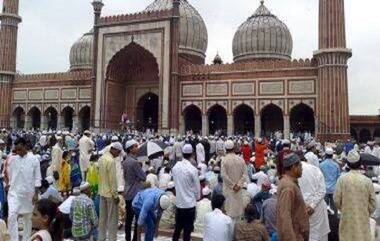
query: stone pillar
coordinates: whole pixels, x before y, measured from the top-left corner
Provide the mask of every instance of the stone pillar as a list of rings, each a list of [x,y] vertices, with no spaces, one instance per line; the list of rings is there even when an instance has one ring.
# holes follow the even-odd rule
[[[93,30],[94,28],[93,41],[92,71],[91,84],[91,110],[90,117],[91,115],[90,122],[90,126],[95,127],[95,121],[96,103],[96,99],[102,97],[98,96],[97,96],[96,92],[97,86],[96,87],[97,77],[96,79],[97,71],[98,50],[98,46],[99,30],[98,23],[100,18],[102,9],[104,5],[101,0],[94,0],[92,3],[93,8],[94,12],[94,25]],[[100,127],[98,122],[96,127]]]
[[[47,128],[47,123],[48,125],[47,120],[47,119],[45,115],[43,114],[41,114],[41,118],[40,129],[42,130],[46,130]]]
[[[290,126],[289,119],[289,115],[284,115],[284,138],[289,139],[290,137]]]
[[[228,115],[227,118],[227,134],[228,136],[232,136],[234,133],[234,124],[233,115]]]
[[[57,128],[58,130],[62,130],[65,126],[64,125],[64,118],[63,116],[59,114],[57,117]]]
[[[255,137],[261,137],[261,116],[259,115],[255,115],[254,122],[255,120]]]
[[[182,115],[180,115],[179,120],[179,133],[177,134],[183,135],[183,134],[185,131],[185,123],[184,116]]]
[[[11,116],[10,121],[10,126],[13,130],[14,129],[17,127],[17,118],[13,116]]]
[[[29,115],[25,115],[25,126],[24,126],[26,130],[27,130],[31,129],[32,125],[32,117]]]
[[[77,132],[78,130],[79,119],[79,115],[75,116],[73,116],[73,123],[72,130],[73,132]]]
[[[209,134],[208,118],[207,114],[203,114],[205,115],[202,115],[202,135],[204,136],[208,136]]]

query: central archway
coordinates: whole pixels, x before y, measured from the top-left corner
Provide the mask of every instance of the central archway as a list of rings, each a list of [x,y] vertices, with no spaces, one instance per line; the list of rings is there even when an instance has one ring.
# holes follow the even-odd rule
[[[57,110],[53,107],[48,107],[45,112],[46,120],[46,126],[48,130],[56,130],[57,128],[58,118],[58,114]]]
[[[156,131],[157,131],[158,127],[158,113],[159,103],[158,101],[159,99],[157,95],[153,93],[147,93],[139,99],[137,106],[137,111],[136,109],[137,117],[136,126],[139,131],[144,131],[148,129],[152,129]]]
[[[252,109],[252,108],[245,104],[243,104],[239,106],[234,110],[234,133],[237,134],[245,135],[249,132],[250,134],[254,133],[254,113]]]
[[[190,131],[191,131],[195,134],[200,134],[202,129],[202,113],[198,106],[193,105],[189,105],[183,112],[183,115],[185,127],[185,132]]]
[[[290,113],[290,129],[293,134],[300,134],[305,132],[309,132],[313,134],[314,134],[315,130],[315,123],[314,112],[311,107],[303,103],[302,103],[292,108],[292,109]]]
[[[69,106],[67,106],[62,110],[63,122],[64,128],[68,129],[70,132],[73,128],[73,122],[74,114],[75,112],[73,108]]]
[[[279,131],[283,132],[284,128],[284,124],[283,113],[280,107],[277,106],[273,104],[268,105],[262,109],[261,114],[261,126],[262,134],[265,136],[270,136],[276,132]]]
[[[41,112],[38,108],[34,106],[29,111],[28,115],[30,119],[32,129],[34,129],[36,130],[40,128],[41,124]]]
[[[88,130],[90,127],[90,115],[91,111],[89,106],[85,106],[81,108],[79,112],[79,127],[81,131]]]
[[[371,133],[369,129],[363,128],[365,129],[361,129],[359,133],[359,142],[362,143],[366,143],[371,140],[372,140],[372,138]]]
[[[105,113],[106,123],[106,127],[110,129],[120,129],[121,121],[121,117],[125,112],[136,129],[141,129],[150,126],[149,121],[145,122],[144,115],[137,110],[141,110],[143,114],[146,108],[145,115],[150,115],[149,111],[153,111],[151,124],[153,129],[158,129],[158,117],[160,98],[156,95],[144,96],[140,98],[138,93],[147,90],[151,92],[154,90],[159,90],[159,69],[157,61],[153,54],[139,44],[132,42],[114,55],[107,66],[106,81],[106,109]],[[157,108],[150,107],[144,103],[149,103],[150,100]],[[142,121],[141,123],[137,123],[137,120]],[[143,97],[148,97],[142,101]]]
[[[217,133],[222,135],[226,135],[227,133],[227,114],[225,108],[219,105],[214,105],[214,106],[210,108],[208,112],[209,126],[209,132],[212,136],[213,135]]]

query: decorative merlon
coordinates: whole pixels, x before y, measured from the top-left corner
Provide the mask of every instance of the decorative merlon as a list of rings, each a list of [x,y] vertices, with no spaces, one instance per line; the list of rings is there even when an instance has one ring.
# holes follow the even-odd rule
[[[91,78],[91,70],[88,70],[84,71],[80,71],[66,72],[50,73],[34,74],[16,75],[15,83],[20,82],[36,80],[40,81],[47,80],[49,81],[54,80],[63,80],[61,81],[70,80],[87,80]]]
[[[269,60],[263,61],[243,62],[227,64],[213,65],[202,65],[186,64],[182,66],[181,70],[181,74],[185,75],[188,74],[202,74],[222,72],[246,71],[269,70],[289,69],[296,68],[313,68],[317,67],[317,63],[315,59],[300,59],[298,60],[294,59],[293,61],[281,60]]]
[[[151,21],[165,18],[169,18],[172,17],[173,13],[170,9],[169,10],[141,12],[130,14],[118,15],[101,17],[98,24],[99,26],[103,25],[107,25],[118,24],[128,22],[144,21],[148,20]]]

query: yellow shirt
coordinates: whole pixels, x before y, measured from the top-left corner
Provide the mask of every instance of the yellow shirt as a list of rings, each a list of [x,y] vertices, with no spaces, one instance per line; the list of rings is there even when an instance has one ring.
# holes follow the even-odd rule
[[[99,174],[98,178],[99,182],[99,195],[102,197],[111,198],[115,198],[115,200],[118,195],[117,190],[116,165],[116,164],[115,160],[110,153],[107,152],[100,158],[98,163],[99,169]]]
[[[59,180],[58,181],[58,187],[59,191],[63,192],[67,192],[71,190],[71,179],[70,181],[71,168],[70,164],[65,160],[62,160],[61,163]]]

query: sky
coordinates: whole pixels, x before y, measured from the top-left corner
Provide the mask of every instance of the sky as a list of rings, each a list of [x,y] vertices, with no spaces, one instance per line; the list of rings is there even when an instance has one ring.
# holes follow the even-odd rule
[[[19,26],[17,69],[22,73],[63,72],[69,69],[69,54],[72,44],[86,32],[92,28],[93,12],[90,0],[20,0],[20,11],[23,21]],[[379,114],[380,104],[380,26],[378,18],[380,6],[380,1],[374,0],[345,0],[347,40],[347,46],[353,50],[353,56],[349,61],[348,77],[349,83],[349,92],[350,114]],[[210,63],[217,51],[225,62],[232,62],[232,39],[237,28],[252,14],[260,4],[260,0],[188,0],[200,13],[204,19],[208,30],[208,46],[206,63]],[[291,32],[294,44],[292,58],[312,58],[313,51],[317,50],[318,28],[318,0],[266,0],[265,3],[269,10],[286,24]],[[103,9],[102,16],[137,12],[142,10],[154,0],[103,0],[105,5]]]

